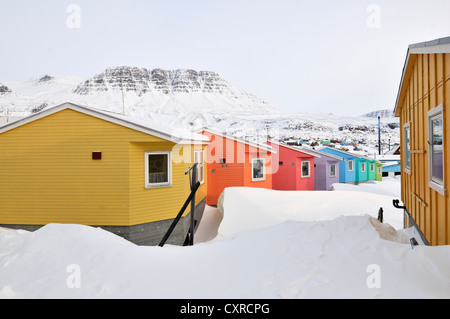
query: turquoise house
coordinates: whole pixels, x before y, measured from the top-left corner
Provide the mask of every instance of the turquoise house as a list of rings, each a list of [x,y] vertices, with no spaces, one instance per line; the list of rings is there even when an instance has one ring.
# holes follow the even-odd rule
[[[355,175],[355,182],[361,182],[368,181],[369,179],[370,160],[364,157],[355,155],[356,160]]]

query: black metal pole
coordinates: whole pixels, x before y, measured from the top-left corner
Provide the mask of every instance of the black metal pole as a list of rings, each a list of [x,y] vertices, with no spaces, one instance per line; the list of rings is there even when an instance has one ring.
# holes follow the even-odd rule
[[[190,201],[195,197],[195,193],[198,189],[200,187],[200,183],[198,181],[195,186],[193,188],[189,196],[185,202],[183,206],[174,220],[158,246],[163,247],[165,243],[173,231],[175,227],[180,219],[183,213],[189,204]]]
[[[192,246],[194,245],[194,237],[195,217],[195,191],[191,200],[191,209],[190,228],[190,232],[189,245]],[[194,185],[196,185],[198,181],[197,182],[198,172],[197,174],[198,168],[198,164],[194,163],[192,171],[192,173],[191,192],[193,189]]]

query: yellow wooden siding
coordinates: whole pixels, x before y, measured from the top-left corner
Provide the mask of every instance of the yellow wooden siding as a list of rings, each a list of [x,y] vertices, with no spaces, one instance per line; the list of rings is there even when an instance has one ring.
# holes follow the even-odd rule
[[[162,139],[69,109],[66,109],[0,134],[0,224],[20,224],[75,223],[91,225],[132,225],[137,221],[142,220],[146,222],[175,217],[178,210],[173,213],[173,207],[183,200],[185,190],[181,186],[184,182],[184,164],[174,165],[173,180],[176,186],[164,189],[147,189],[146,195],[151,194],[150,200],[141,198],[132,192],[139,186],[144,189],[144,153],[140,154],[138,162],[134,162],[138,155],[130,152],[135,144],[146,143],[146,150],[167,148],[175,144]],[[102,152],[102,160],[92,160],[91,154],[95,151]],[[134,167],[129,166],[132,158]],[[141,210],[133,212],[135,208]]]
[[[190,193],[190,186],[189,175],[184,175],[188,168],[192,165],[194,146],[188,145],[176,145],[167,141],[166,143],[129,143],[130,169],[130,186],[131,224],[138,224],[175,218]],[[155,188],[145,188],[144,175],[143,173],[145,168],[144,157],[147,151],[172,151],[172,185],[167,187]],[[206,180],[196,193],[196,202],[197,204],[206,197]],[[184,216],[190,212],[190,206],[188,206],[184,214]],[[205,146],[197,146],[197,149],[201,149]]]
[[[450,214],[448,189],[444,196],[428,186],[429,177],[428,166],[428,111],[442,104],[444,105],[444,179],[446,189],[450,177],[449,172],[450,132],[445,126],[450,124],[450,116],[448,110],[450,103],[450,54],[422,54],[418,55],[411,55],[403,84],[404,93],[398,105],[398,115],[400,116],[402,151],[402,200],[410,213],[431,245],[439,245],[450,244]],[[404,136],[403,128],[405,123],[410,123],[411,143],[411,174],[404,171]]]

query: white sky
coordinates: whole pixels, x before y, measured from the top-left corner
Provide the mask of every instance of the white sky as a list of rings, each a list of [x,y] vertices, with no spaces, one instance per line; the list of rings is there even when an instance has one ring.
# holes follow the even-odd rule
[[[1,32],[0,61],[0,81],[25,80],[46,74],[91,77],[109,67],[125,65],[149,68],[164,68],[168,69],[187,68],[214,71],[234,85],[250,92],[277,106],[296,112],[321,113],[332,113],[344,115],[358,115],[374,110],[386,108],[393,109],[406,53],[409,44],[450,36],[450,0],[388,0],[384,1],[344,0],[303,1],[299,0],[67,0],[0,0],[0,28]],[[77,5],[81,12],[67,11],[71,4]]]

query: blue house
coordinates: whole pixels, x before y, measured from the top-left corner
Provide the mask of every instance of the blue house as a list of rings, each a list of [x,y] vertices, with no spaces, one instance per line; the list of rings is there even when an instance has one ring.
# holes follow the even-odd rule
[[[333,155],[342,158],[339,162],[339,183],[353,183],[357,182],[356,175],[357,156],[344,151],[342,151],[332,148],[327,147],[323,147],[317,150],[324,153]]]

